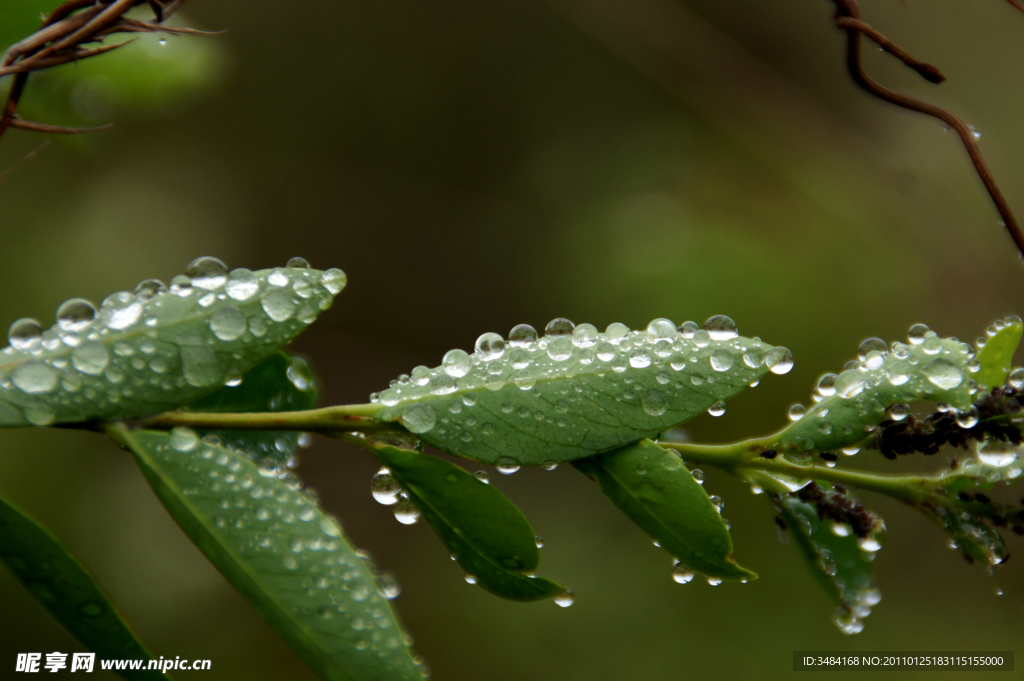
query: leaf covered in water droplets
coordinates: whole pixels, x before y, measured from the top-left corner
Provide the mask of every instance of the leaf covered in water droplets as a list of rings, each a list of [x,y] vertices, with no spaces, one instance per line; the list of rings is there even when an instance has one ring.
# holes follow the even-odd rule
[[[880,600],[880,593],[875,585],[872,555],[861,547],[859,538],[849,526],[836,523],[829,519],[821,519],[815,506],[800,499],[797,494],[772,494],[772,500],[781,518],[815,579],[838,608],[833,618],[834,623],[846,634],[859,633],[863,628],[863,620]],[[818,482],[826,495],[833,491],[828,483]],[[876,548],[874,544],[867,543],[868,548]]]
[[[0,498],[0,561],[4,562],[14,575],[67,631],[85,646],[103,659],[153,659],[145,647],[137,640],[112,603],[85,567],[51,534]],[[132,681],[155,681],[168,678],[156,670],[125,670],[117,673]]]
[[[456,349],[447,354],[440,368],[419,367],[378,396],[382,408],[377,418],[398,421],[442,451],[497,465],[537,465],[581,458],[650,437],[687,420],[746,389],[768,371],[784,374],[793,364],[788,350],[739,336],[731,319],[714,316],[702,330],[689,321],[680,333],[670,320],[654,320],[646,331],[630,331],[622,324],[613,324],[603,334],[587,323],[576,328],[567,320],[555,320],[539,340],[531,327],[516,327],[507,343],[496,334],[481,335],[473,356]]]
[[[1013,316],[994,324],[991,330],[994,334],[986,340],[985,344],[978,353],[977,359],[982,368],[976,374],[975,379],[983,389],[989,389],[995,386],[1003,384],[1010,370],[1013,358],[1021,339],[1024,325],[1020,317]]]
[[[534,532],[518,508],[496,489],[458,466],[437,457],[381,444],[373,444],[373,451],[382,464],[388,468],[413,503],[423,514],[460,565],[487,591],[509,600],[530,601],[553,597],[565,591],[564,587],[543,578],[532,578],[526,575],[538,568],[540,557]]]
[[[942,339],[922,325],[911,328],[911,344],[894,343],[891,350],[878,338],[865,340],[858,354],[859,361],[838,375],[830,374],[822,377],[816,390],[819,401],[801,417],[778,434],[780,445],[809,450],[830,450],[854,444],[867,437],[869,429],[887,418],[887,410],[894,405],[923,399],[946,403],[961,409],[969,409],[976,386],[973,379],[978,367],[973,346],[954,339]]]
[[[178,428],[170,433],[130,429],[115,423],[107,432],[132,451],[148,482],[185,533],[270,625],[324,679],[349,681],[416,680],[421,678],[398,622],[385,596],[380,593],[372,567],[348,543],[337,520],[325,514],[305,492],[257,465],[245,455],[200,441],[193,432]]]
[[[187,406],[186,411],[214,413],[235,412],[273,412],[306,410],[314,407],[317,399],[316,382],[309,364],[303,359],[278,352],[246,372],[239,385],[227,385]],[[212,432],[230,449],[241,449],[258,462],[270,459],[268,463],[283,464],[295,453],[300,435],[294,431],[261,431],[222,430],[218,431],[199,431],[200,438]]]
[[[678,455],[665,449],[650,441],[645,441],[606,453],[572,462],[573,466],[592,479],[613,504],[656,541],[664,550],[690,568],[712,577],[733,580],[756,580],[758,575],[734,563],[731,536],[720,514],[701,484],[695,480]]]
[[[241,268],[228,273],[220,260],[202,257],[190,265],[188,275],[175,276],[169,289],[155,279],[142,282],[134,293],[122,292],[109,296],[97,312],[87,300],[71,299],[58,309],[58,324],[45,331],[32,318],[15,321],[8,336],[12,345],[0,351],[0,426],[45,425],[150,415],[185,405],[239,376],[297,336],[327,308],[346,282],[341,270],[318,271],[304,267],[275,268],[253,272]]]

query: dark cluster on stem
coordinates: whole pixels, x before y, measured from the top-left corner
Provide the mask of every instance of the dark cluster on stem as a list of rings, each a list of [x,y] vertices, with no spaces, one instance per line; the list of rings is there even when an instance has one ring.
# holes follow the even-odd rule
[[[855,502],[845,495],[844,490],[829,491],[812,482],[793,494],[802,501],[815,506],[820,520],[829,519],[849,526],[854,534],[859,537],[864,537],[872,533],[880,524],[880,519],[861,504]]]
[[[1023,394],[1011,386],[1004,385],[995,387],[973,404],[978,413],[977,423],[971,427],[965,428],[958,424],[956,412],[952,411],[934,413],[922,420],[911,414],[901,421],[888,419],[880,423],[875,434],[867,443],[867,447],[877,449],[887,458],[893,460],[898,456],[918,452],[928,455],[936,454],[944,444],[967,449],[972,441],[997,440],[1019,445],[1024,441],[1024,435],[1019,427],[1011,420],[1024,414]]]

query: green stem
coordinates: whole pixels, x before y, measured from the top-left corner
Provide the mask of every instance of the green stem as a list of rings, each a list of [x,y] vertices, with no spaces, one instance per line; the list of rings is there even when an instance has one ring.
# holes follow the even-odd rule
[[[143,420],[139,425],[144,428],[163,429],[182,427],[204,430],[292,430],[313,432],[331,436],[342,432],[389,430],[401,427],[397,424],[372,418],[382,409],[377,403],[356,405],[341,405],[311,410],[284,412],[224,413],[198,412],[168,412]]]

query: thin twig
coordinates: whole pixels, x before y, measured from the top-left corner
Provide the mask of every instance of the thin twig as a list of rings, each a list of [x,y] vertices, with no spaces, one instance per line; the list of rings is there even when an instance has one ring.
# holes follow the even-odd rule
[[[898,93],[883,86],[867,75],[863,68],[860,55],[860,36],[864,32],[859,24],[849,25],[848,19],[860,20],[859,8],[856,0],[833,0],[837,8],[835,23],[847,33],[847,66],[852,79],[861,87],[877,97],[900,107],[937,118],[957,132],[978,174],[1002,218],[1003,223],[1024,258],[1024,235],[1013,213],[998,187],[980,152],[974,131],[962,120],[947,109]]]
[[[940,71],[938,67],[916,59],[868,24],[860,19],[850,17],[840,16],[835,19],[836,25],[841,28],[857,30],[875,42],[883,49],[899,59],[930,82],[937,84],[943,82],[946,78]]]
[[[1007,0],[1013,7],[1022,12],[1024,12],[1024,5],[1018,0]]]
[[[102,125],[86,128],[58,126],[28,121],[22,119],[15,115],[10,122],[10,127],[34,131],[61,134],[79,134],[100,131],[112,127],[114,123],[107,123]]]
[[[15,163],[0,174],[0,183],[24,164],[36,155],[40,151],[50,144],[51,140],[47,139]]]

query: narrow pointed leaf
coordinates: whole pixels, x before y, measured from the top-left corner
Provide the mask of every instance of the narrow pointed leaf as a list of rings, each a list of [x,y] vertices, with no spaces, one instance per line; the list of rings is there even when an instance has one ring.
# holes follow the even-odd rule
[[[208,445],[184,430],[169,433],[142,430],[130,431],[122,425],[110,426],[110,434],[133,452],[147,480],[173,517],[202,552],[282,637],[322,678],[332,681],[412,680],[421,678],[388,602],[378,591],[373,572],[346,539],[337,521],[323,512],[314,501],[275,476],[265,477],[250,458],[220,446]]]
[[[677,455],[646,439],[638,444],[573,462],[573,466],[592,479],[609,500],[658,543],[667,552],[692,569],[713,577],[734,580],[754,580],[758,576],[734,562],[731,536],[721,517],[701,484],[696,481]]]
[[[316,382],[308,363],[303,359],[278,352],[246,372],[239,385],[222,387],[217,391],[190,404],[185,410],[196,412],[263,412],[296,411],[314,408],[317,399]],[[258,431],[222,430],[218,431],[198,431],[201,437],[209,433],[217,435],[228,448],[244,450],[257,461],[269,459],[280,464],[288,460],[296,451],[299,435],[296,431]]]
[[[506,344],[494,333],[480,337],[484,345],[471,357],[458,350],[448,353],[443,367],[415,369],[410,380],[404,380],[379,395],[381,410],[376,418],[399,421],[440,450],[492,464],[538,465],[581,458],[650,437],[706,411],[713,403],[733,397],[770,370],[783,374],[793,363],[788,351],[727,332],[715,332],[718,341],[702,330],[682,336],[668,320],[658,320],[665,328],[649,333],[638,330],[612,340],[585,324],[593,332]]]
[[[440,458],[379,443],[373,450],[379,460],[401,484],[405,492],[431,525],[462,567],[476,579],[476,583],[491,593],[510,600],[531,601],[555,596],[564,591],[564,587],[542,578],[531,578],[525,575],[539,566],[540,556],[533,530],[517,507],[494,487],[481,481],[465,470]]]
[[[148,660],[153,658],[135,636],[90,572],[52,535],[21,512],[0,499],[0,558],[29,591],[71,635],[102,659],[127,659]],[[156,670],[124,670],[117,673],[131,681],[155,681],[168,678]]]
[[[64,306],[63,322],[41,333],[34,320],[20,320],[11,326],[12,345],[0,352],[0,426],[46,425],[149,415],[186,405],[222,386],[227,380],[236,378],[293,339],[331,305],[334,296],[346,283],[341,270],[318,271],[307,268],[276,268],[258,271],[235,270],[229,274],[178,280],[173,291],[154,285],[140,284],[139,295],[123,292],[109,296],[91,321],[92,307],[84,301]]]
[[[858,631],[858,621],[867,616],[880,597],[874,578],[874,564],[869,553],[860,548],[857,535],[848,527],[834,524],[832,520],[819,518],[818,510],[814,505],[801,500],[797,494],[773,494],[772,498],[777,510],[813,576],[832,602],[839,608],[835,620],[837,625]],[[828,492],[832,491],[828,483],[818,482]]]
[[[911,345],[893,344],[893,351],[872,351],[858,367],[849,369],[833,377],[834,385],[826,388],[828,395],[808,410],[805,415],[779,433],[779,446],[819,451],[839,448],[859,442],[867,436],[866,428],[876,425],[887,418],[887,409],[895,404],[923,400],[947,403],[961,409],[969,408],[972,400],[971,390],[977,366],[973,347],[954,339],[943,339],[932,334]],[[883,349],[886,345],[879,340],[878,346]]]
[[[988,338],[985,344],[978,353],[977,358],[981,365],[981,369],[974,377],[982,388],[988,389],[1004,383],[1011,367],[1012,361],[1024,331],[1024,323],[1018,316],[1012,316],[1003,321],[1004,326],[996,332],[994,336]]]

